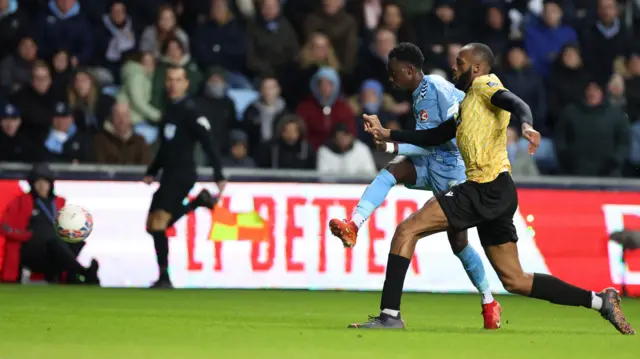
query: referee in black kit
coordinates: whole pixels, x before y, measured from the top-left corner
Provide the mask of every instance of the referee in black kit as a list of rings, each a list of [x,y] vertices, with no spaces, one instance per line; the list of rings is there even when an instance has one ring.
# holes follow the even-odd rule
[[[209,120],[199,112],[193,100],[186,95],[189,84],[184,68],[173,66],[168,69],[165,82],[169,103],[166,107],[160,130],[160,146],[159,151],[144,177],[144,182],[148,184],[152,183],[159,170],[163,169],[160,181],[160,186],[153,196],[147,220],[147,231],[153,236],[159,269],[159,278],[151,288],[173,288],[168,271],[168,255],[169,249],[166,229],[186,213],[200,206],[213,208],[216,201],[207,190],[203,190],[190,204],[184,205],[183,201],[197,181],[196,165],[194,155],[195,143],[199,142],[209,158],[214,172],[214,180],[217,184],[219,192],[222,192],[226,183],[222,171],[219,151],[213,137]]]

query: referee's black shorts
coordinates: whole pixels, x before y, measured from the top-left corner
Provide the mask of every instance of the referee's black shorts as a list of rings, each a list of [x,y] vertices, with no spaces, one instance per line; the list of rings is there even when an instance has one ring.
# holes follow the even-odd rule
[[[194,185],[194,181],[174,180],[163,180],[153,196],[149,211],[150,212],[157,210],[163,210],[170,213],[175,216],[176,213],[182,213],[181,209],[184,205],[184,200],[188,195]]]
[[[516,242],[518,238],[513,222],[513,218],[518,206],[516,187],[509,173],[503,172],[491,182],[485,183],[480,183],[468,181],[455,186],[448,190],[437,193],[435,196],[448,220],[451,227],[455,230],[464,230],[476,226],[482,246],[498,245],[510,242]]]

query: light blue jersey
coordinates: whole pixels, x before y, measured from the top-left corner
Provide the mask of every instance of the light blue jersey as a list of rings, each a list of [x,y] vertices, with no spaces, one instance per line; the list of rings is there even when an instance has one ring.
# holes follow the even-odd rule
[[[417,173],[416,185],[410,188],[430,190],[437,192],[447,190],[453,185],[463,182],[466,178],[464,164],[456,144],[457,140],[453,139],[439,146],[423,148],[407,144],[399,144],[399,154],[410,156]],[[424,130],[434,128],[456,115],[459,109],[459,104],[464,98],[465,94],[445,79],[436,75],[425,75],[421,83],[413,93],[413,111],[416,122],[416,130]]]

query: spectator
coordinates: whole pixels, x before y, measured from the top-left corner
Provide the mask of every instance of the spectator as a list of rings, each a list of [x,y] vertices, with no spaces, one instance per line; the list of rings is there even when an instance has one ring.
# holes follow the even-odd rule
[[[537,73],[530,63],[525,50],[518,46],[514,46],[507,52],[504,64],[504,71],[501,77],[505,87],[517,95],[530,106],[533,115],[534,127],[542,133],[548,133],[546,128],[547,102],[545,90],[542,78]],[[515,123],[519,123],[516,119]]]
[[[3,59],[0,65],[0,84],[4,93],[16,91],[23,86],[31,83],[32,68],[37,58],[37,46],[34,40],[30,37],[24,37],[19,43],[16,53],[9,55]]]
[[[225,151],[230,147],[228,140],[228,135],[231,128],[237,127],[236,108],[234,103],[227,94],[228,85],[225,80],[226,75],[225,70],[219,67],[213,67],[207,71],[206,81],[204,84],[201,95],[196,98],[195,101],[199,109],[209,120],[212,128],[211,132],[215,135],[217,143],[219,148]]]
[[[136,49],[137,47],[137,33],[132,19],[129,15],[124,0],[117,0],[112,2],[109,13],[104,15],[102,19],[103,27],[100,28],[96,37],[97,48],[96,51],[96,63],[100,64],[109,69],[116,79],[119,79],[119,71],[122,64],[123,54]]]
[[[376,149],[372,136],[364,131],[364,125],[363,114],[373,115],[377,115],[380,121],[385,128],[393,127],[397,128],[401,127],[397,123],[396,117],[391,113],[384,109],[383,88],[381,84],[375,80],[366,80],[362,85],[358,96],[357,109],[354,113],[358,114],[355,118],[357,133],[357,139],[364,143],[372,149]],[[395,125],[390,123],[395,121]]]
[[[160,120],[162,115],[160,110],[155,107],[151,104],[152,88],[152,80],[155,69],[155,60],[151,52],[135,54],[130,60],[126,61],[121,72],[122,83],[122,87],[117,96],[117,101],[127,103],[131,111],[131,117],[135,132],[144,137],[147,144],[154,143],[157,137],[158,131],[156,125]]]
[[[58,102],[55,106],[53,118],[53,124],[48,136],[44,143],[47,152],[47,156],[51,162],[78,163],[83,163],[88,161],[90,156],[90,150],[88,138],[83,134],[79,132],[75,123],[72,112],[68,105],[63,102]]]
[[[322,67],[314,76],[311,81],[310,86],[312,94],[300,103],[296,111],[298,115],[304,119],[308,133],[307,140],[315,149],[327,141],[334,125],[340,122],[345,123],[350,130],[352,134],[356,134],[354,116],[347,102],[340,98],[340,79],[336,71],[327,67]]]
[[[505,10],[500,2],[492,2],[486,9],[486,20],[484,26],[483,24],[482,42],[488,45],[493,51],[496,58],[500,59],[507,49],[507,47],[509,40],[509,25],[506,20],[505,15]]]
[[[241,74],[245,69],[247,50],[247,42],[246,35],[239,21],[234,17],[229,8],[227,0],[211,0],[210,18],[196,29],[192,43],[194,56],[201,68],[209,68],[213,66],[221,66],[227,70],[227,83],[234,88],[252,88],[251,82]]]
[[[347,125],[343,123],[336,123],[331,130],[331,134],[326,144],[320,147],[318,151],[318,158],[317,163],[319,172],[325,174],[360,175],[368,175],[375,176],[377,171],[371,150],[363,143],[356,139],[354,137]]]
[[[19,5],[17,0],[0,0],[0,59],[2,59],[6,56],[12,54],[18,46],[20,40],[24,38],[29,33],[30,27],[29,21],[23,12],[19,10]]]
[[[370,37],[373,31],[379,27],[383,17],[383,11],[384,9],[382,0],[363,0],[359,1],[345,1],[345,10],[353,17],[356,23],[360,37],[366,39]]]
[[[301,50],[297,69],[290,74],[286,81],[292,85],[284,87],[291,90],[284,94],[287,102],[292,105],[297,105],[300,101],[310,93],[309,86],[311,79],[320,67],[329,67],[339,72],[341,67],[334,50],[327,36],[321,33],[314,33],[309,38]]]
[[[540,174],[533,157],[528,154],[527,144],[522,142],[518,131],[512,127],[507,128],[507,147],[508,157],[511,164],[511,171],[514,176],[537,176]]]
[[[546,125],[541,127],[544,132],[541,132],[543,136],[550,136],[558,119],[565,106],[581,103],[584,98],[584,91],[590,79],[587,71],[584,66],[580,53],[580,49],[575,45],[567,45],[561,52],[560,56],[556,59],[550,76],[548,80],[548,86],[547,95],[549,107],[549,117]]]
[[[162,54],[162,46],[167,39],[174,36],[177,37],[186,48],[186,52],[189,52],[188,46],[189,42],[189,38],[186,32],[177,26],[176,15],[171,6],[167,5],[163,5],[158,10],[156,23],[145,28],[140,39],[140,51],[152,53],[158,59]]]
[[[113,106],[111,116],[105,121],[103,130],[94,137],[93,142],[93,147],[94,157],[97,163],[103,164],[126,165],[150,165],[152,158],[150,149],[143,137],[134,133],[130,107],[125,103],[118,103]]]
[[[544,5],[542,18],[538,19],[532,19],[530,24],[526,27],[524,40],[527,53],[532,60],[534,67],[540,76],[548,77],[553,62],[564,46],[577,41],[577,35],[574,29],[562,23],[563,12],[557,0],[545,0]]]
[[[68,103],[73,113],[78,131],[89,134],[93,134],[102,130],[105,120],[109,115],[114,102],[113,97],[103,94],[97,84],[95,80],[87,70],[80,70],[74,76],[72,85],[69,88],[67,97]]]
[[[58,50],[51,59],[52,79],[52,90],[56,95],[56,97],[64,97],[65,93],[71,82],[73,75],[73,71],[71,67],[71,60],[69,54],[64,50]]]
[[[35,61],[32,71],[32,78],[31,85],[23,87],[11,97],[14,105],[20,110],[22,121],[21,132],[33,139],[34,143],[42,143],[47,134],[52,123],[52,109],[54,104],[57,99],[51,88],[52,82],[51,74],[48,65],[41,61]]]
[[[305,33],[307,37],[316,32],[322,32],[326,34],[335,49],[337,57],[342,66],[342,71],[346,74],[350,74],[355,67],[357,58],[358,38],[358,29],[355,21],[344,9],[344,0],[323,0],[322,5],[322,11],[310,14],[305,21]]]
[[[54,176],[51,170],[45,164],[39,164],[34,166],[29,176],[28,181],[31,188],[30,192],[18,196],[10,202],[2,215],[0,227],[1,233],[6,239],[2,276],[0,282],[18,282],[21,274],[20,270],[23,266],[34,272],[42,272],[49,283],[59,283],[62,272],[66,270],[68,282],[91,284],[99,284],[98,275],[98,263],[93,259],[89,268],[85,268],[77,261],[76,257],[83,244],[76,245],[76,248],[58,238],[53,225],[56,214],[65,204],[65,199],[54,194]],[[80,275],[84,276],[84,281],[76,277]]]
[[[394,3],[388,3],[384,5],[384,9],[382,14],[380,27],[392,31],[399,42],[415,42],[414,33],[409,24],[405,21],[405,17],[400,7]]]
[[[189,82],[188,95],[194,95],[199,89],[202,82],[202,75],[197,65],[192,59],[190,54],[186,52],[186,48],[177,37],[170,37],[165,40],[162,51],[163,56],[160,60],[158,65],[155,70],[153,80],[151,104],[162,111],[166,104],[167,98],[166,89],[164,84],[168,68],[172,66],[179,66],[184,68]]]
[[[626,106],[625,85],[624,79],[622,75],[616,73],[612,75],[612,76],[607,85],[607,95],[609,103],[614,106],[619,107],[622,111],[626,111]]]
[[[134,22],[141,24],[145,26],[154,23],[161,15],[165,8],[169,8],[173,13],[173,9],[167,4],[175,4],[177,8],[179,4],[184,6],[181,7],[186,8],[188,4],[201,2],[201,0],[189,1],[149,0],[127,0],[127,4],[131,14],[134,18]],[[146,52],[153,52],[153,50],[144,50],[140,50]],[[175,16],[173,22],[175,25]],[[163,39],[160,39],[160,45]],[[91,2],[95,0],[87,0]]]
[[[581,176],[620,176],[622,168],[628,156],[630,148],[630,126],[627,116],[618,108],[612,106],[605,100],[603,90],[596,82],[590,82],[585,90],[586,104],[570,105],[563,111],[555,130],[555,146],[562,171],[565,174]]]
[[[281,119],[276,128],[276,135],[269,144],[265,146],[264,150],[260,152],[259,162],[261,167],[265,168],[282,169],[316,169],[316,153],[311,145],[305,139],[305,129],[303,121],[297,115],[287,115]]]
[[[614,62],[622,58],[627,54],[629,45],[629,35],[625,27],[619,17],[619,12],[616,0],[598,0],[598,13],[597,20],[584,31],[581,35],[580,42],[584,51],[584,59],[585,65],[592,77],[600,83],[605,83],[612,75],[614,68]]]
[[[248,26],[248,39],[249,37],[247,63],[248,69],[258,74],[263,74],[267,72],[281,73],[286,67],[294,62],[299,50],[297,35],[289,21],[280,14],[280,0],[263,0],[261,7],[261,15]]]
[[[253,158],[249,157],[248,143],[246,134],[240,130],[236,129],[230,132],[230,155],[223,157],[223,164],[225,167],[242,168],[252,168],[256,166]]]
[[[86,64],[93,59],[93,41],[91,27],[85,16],[81,11],[79,2],[76,0],[50,0],[48,4],[48,9],[39,17],[37,26],[38,34],[38,43],[41,57],[46,59],[51,58],[56,50],[63,49],[67,51],[71,56],[72,67],[76,67],[80,64]]]
[[[19,132],[21,121],[20,114],[17,108],[11,104],[5,104],[0,107],[0,162],[20,162],[27,163],[39,158],[38,157],[37,149],[28,137]]]
[[[274,137],[274,132],[277,124],[284,116],[287,111],[286,103],[280,96],[280,86],[276,78],[272,76],[268,76],[262,79],[260,86],[260,98],[250,104],[248,108],[244,111],[243,119],[239,124],[240,127],[248,137],[249,149],[251,156],[255,157],[262,146]]]
[[[461,19],[459,19],[453,6],[454,0],[436,0],[435,10],[427,21],[421,21],[420,23],[424,28],[418,30],[419,39],[417,41],[420,46],[427,54],[426,58],[432,58],[435,56],[445,56],[445,52],[446,48],[449,43],[467,43],[469,38],[468,30]]]
[[[628,77],[625,84],[627,100],[627,112],[631,120],[632,125],[631,140],[631,148],[629,162],[626,167],[625,172],[626,176],[640,177],[640,51],[636,48],[629,58],[628,63]]]

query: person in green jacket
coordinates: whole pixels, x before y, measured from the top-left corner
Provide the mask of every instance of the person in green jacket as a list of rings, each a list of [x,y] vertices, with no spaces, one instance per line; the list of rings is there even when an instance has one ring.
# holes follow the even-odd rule
[[[167,39],[164,43],[162,49],[163,57],[161,57],[153,78],[152,96],[151,103],[162,111],[168,101],[164,83],[168,67],[177,65],[183,67],[186,71],[189,82],[188,95],[193,95],[197,93],[201,86],[203,77],[201,71],[192,59],[190,54],[186,53],[184,44],[175,36]]]

